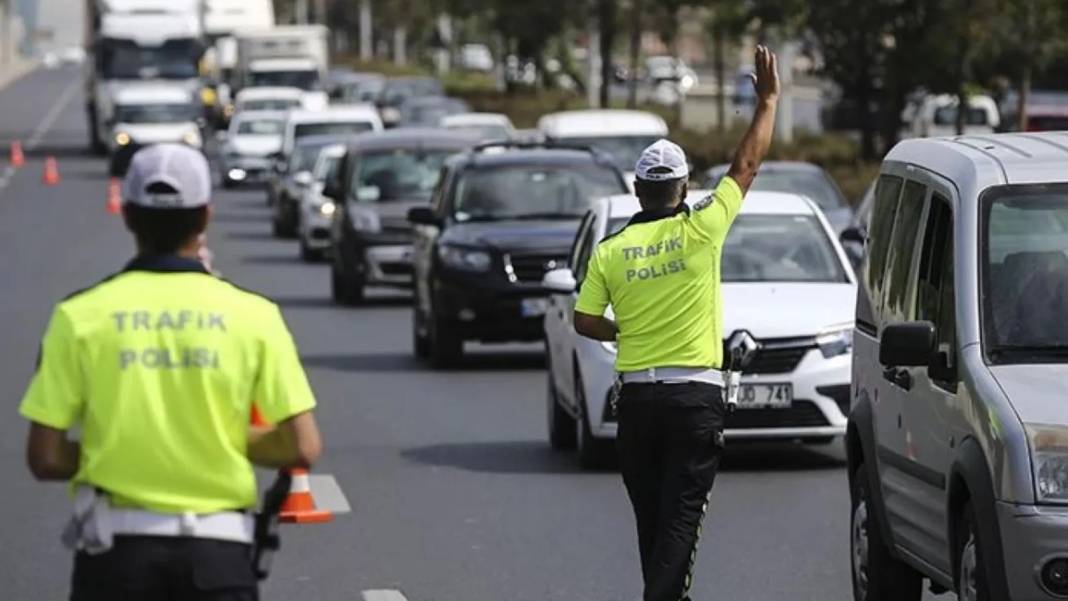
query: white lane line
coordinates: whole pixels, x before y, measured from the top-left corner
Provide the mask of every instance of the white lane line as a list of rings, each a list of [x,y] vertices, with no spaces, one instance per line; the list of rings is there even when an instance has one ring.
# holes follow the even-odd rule
[[[7,165],[0,173],[0,189],[6,188],[15,172],[14,166]]]
[[[43,120],[39,123],[26,144],[26,148],[31,150],[37,147],[74,96],[82,82],[81,78],[75,78],[68,86]]]
[[[406,597],[399,590],[368,590],[361,593],[363,601],[407,601]]]

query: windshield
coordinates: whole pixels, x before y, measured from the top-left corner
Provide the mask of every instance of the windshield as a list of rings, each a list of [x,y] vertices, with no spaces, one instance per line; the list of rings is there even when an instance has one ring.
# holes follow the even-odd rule
[[[1068,308],[1068,185],[1047,186],[1007,187],[990,191],[984,203],[984,236],[983,303],[985,343],[988,355],[995,360],[1003,360],[1016,353],[1032,358],[1055,354],[1068,358],[1068,321],[1064,318]]]
[[[347,102],[364,103],[374,102],[378,97],[385,85],[383,81],[374,79],[370,80],[346,84],[342,86],[340,96],[342,100]]]
[[[115,119],[117,123],[138,124],[169,123],[181,123],[194,121],[196,117],[196,110],[190,104],[148,104],[144,105],[120,105],[115,108]]]
[[[237,134],[258,135],[270,135],[279,136],[283,133],[284,121],[277,119],[263,119],[259,120],[244,120],[238,123]]]
[[[469,134],[482,140],[506,140],[511,138],[512,132],[508,127],[501,125],[484,124],[486,125],[459,125],[449,126],[448,129],[454,130]]]
[[[721,258],[722,282],[825,282],[834,283],[847,282],[846,273],[830,240],[815,217],[790,215],[741,215],[736,219],[727,236]],[[610,219],[606,236],[614,234],[626,227],[630,217]]]
[[[200,54],[199,44],[193,40],[173,40],[156,47],[142,47],[129,40],[109,40],[101,46],[99,57],[100,65],[104,79],[189,79],[198,77],[198,70],[197,66]]]
[[[957,114],[957,106],[948,106],[936,109],[933,120],[934,124],[948,126],[956,124]],[[981,108],[971,107],[965,113],[966,125],[973,126],[982,126],[989,125],[987,111]]]
[[[326,142],[317,144],[303,144],[296,147],[290,158],[288,171],[291,175],[303,171],[309,171],[313,169],[321,151],[327,144]]]
[[[804,195],[812,200],[822,209],[836,209],[845,206],[845,200],[833,182],[822,171],[791,171],[759,171],[750,189],[754,191],[779,192]]]
[[[299,107],[301,103],[299,99],[264,99],[260,100],[243,100],[240,104],[240,109],[250,111],[270,110],[271,111],[284,111],[293,108]]]
[[[660,138],[659,136],[593,136],[591,137],[567,137],[558,141],[563,144],[593,147],[609,154],[623,171],[633,171],[641,152]]]
[[[384,87],[384,96],[387,103],[393,106],[397,106],[403,103],[407,98],[426,96],[437,96],[443,94],[443,89],[441,83],[433,79],[416,79],[412,80],[396,80],[386,83]]]
[[[315,167],[314,178],[318,181],[322,182],[327,181],[335,177],[339,166],[341,162],[341,156],[328,156],[326,157],[320,157]]]
[[[594,165],[575,165],[571,166],[509,166],[471,170],[467,171],[458,184],[453,213],[458,221],[543,218],[578,219],[588,210],[592,200],[601,197],[626,192],[614,169]]]
[[[466,112],[466,107],[459,103],[426,103],[428,104],[411,105],[406,107],[403,111],[405,123],[409,125],[438,126],[443,118],[452,115]]]
[[[319,88],[319,72],[312,70],[302,70],[298,71],[259,71],[250,73],[250,80],[248,84],[251,87],[293,87],[308,91],[315,90]]]
[[[331,122],[309,123],[296,124],[294,132],[294,138],[299,139],[303,137],[317,135],[334,135],[355,134],[373,130],[372,123],[364,121],[357,122]]]
[[[363,154],[359,156],[356,173],[351,182],[351,196],[361,202],[385,202],[398,200],[419,201],[429,201],[445,160],[456,152],[451,150],[428,150],[398,149],[394,151]]]

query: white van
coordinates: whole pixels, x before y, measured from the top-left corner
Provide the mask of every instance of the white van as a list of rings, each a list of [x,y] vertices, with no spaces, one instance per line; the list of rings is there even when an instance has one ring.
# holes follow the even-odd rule
[[[954,94],[927,95],[906,108],[902,115],[902,121],[909,125],[904,137],[939,137],[957,135],[956,125],[959,100]],[[968,110],[965,116],[964,135],[981,135],[992,134],[999,127],[1001,120],[996,102],[989,95],[973,95],[968,98]]]
[[[124,87],[116,91],[114,111],[110,124],[111,132],[107,145],[112,154],[127,146],[141,146],[159,143],[180,143],[199,149],[203,144],[198,120],[200,116],[199,109],[188,89],[184,87],[158,84],[148,84]]]
[[[370,131],[383,131],[383,125],[376,108],[372,105],[353,105],[355,106],[331,107],[324,110],[294,110],[289,113],[283,138],[282,153],[287,158],[299,139],[306,136],[340,134],[357,134]]]
[[[632,185],[635,164],[642,150],[654,142],[668,135],[668,127],[665,121],[657,115],[649,112],[628,110],[606,110],[592,109],[560,112],[543,116],[538,123],[538,129],[546,141],[594,147],[612,156],[620,169],[624,171],[628,185]]]

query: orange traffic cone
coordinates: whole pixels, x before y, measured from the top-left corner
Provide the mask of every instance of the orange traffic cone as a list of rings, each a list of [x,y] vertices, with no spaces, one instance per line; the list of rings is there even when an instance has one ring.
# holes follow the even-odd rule
[[[52,156],[50,156],[45,159],[44,168],[42,176],[42,183],[48,186],[54,186],[59,184],[61,180],[56,159]]]
[[[252,426],[261,427],[266,427],[270,425],[265,419],[262,414],[256,406],[253,404],[251,408],[250,423]]]
[[[108,214],[115,215],[121,213],[121,184],[119,179],[114,177],[109,179],[106,206],[106,211]]]
[[[21,142],[17,140],[11,143],[10,148],[10,163],[13,168],[21,168],[25,163],[25,158],[22,147]]]
[[[302,468],[289,469],[291,480],[290,493],[283,503],[279,516],[280,521],[284,523],[320,523],[332,521],[333,513],[329,511],[316,509],[311,492],[308,471]]]

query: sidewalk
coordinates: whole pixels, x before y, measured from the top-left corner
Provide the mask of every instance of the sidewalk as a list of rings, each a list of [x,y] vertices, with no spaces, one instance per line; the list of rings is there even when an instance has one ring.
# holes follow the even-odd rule
[[[4,89],[11,83],[20,77],[33,70],[39,66],[39,61],[36,59],[17,59],[9,64],[0,65],[0,90]]]

